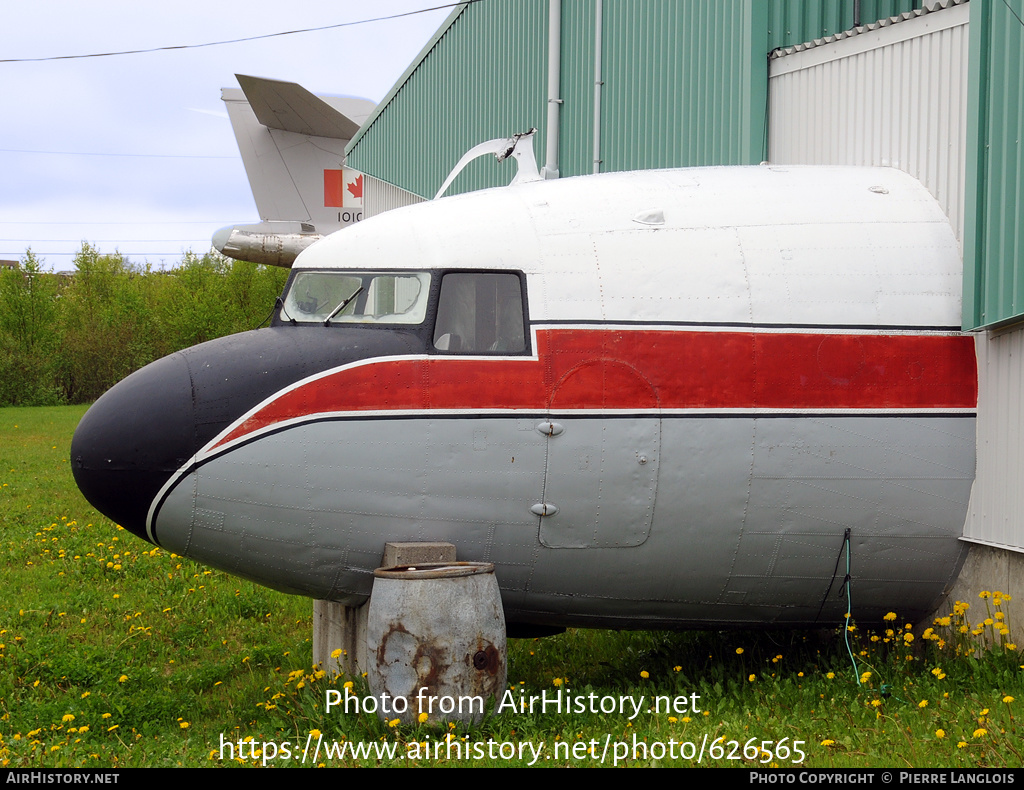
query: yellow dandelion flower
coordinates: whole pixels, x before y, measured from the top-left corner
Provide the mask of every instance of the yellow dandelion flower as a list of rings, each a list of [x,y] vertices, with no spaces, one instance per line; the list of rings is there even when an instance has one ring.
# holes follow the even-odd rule
[[[670,716],[669,718],[668,716],[668,721],[671,723],[677,723],[678,719],[675,717]]]
[[[62,716],[61,722],[66,723],[73,721],[76,717],[74,715],[69,713]]]
[[[829,672],[826,674],[826,678],[830,680],[835,678],[835,673],[833,672]]]
[[[333,659],[337,659],[341,656],[342,652],[343,651],[339,648],[332,651],[331,656]]]
[[[317,738],[321,737],[322,733],[319,729],[313,728],[315,729],[310,730],[309,735],[312,737]]]
[[[184,730],[184,729],[188,729],[190,725],[190,723],[186,721],[179,721],[179,727]]]
[[[680,672],[682,668],[681,665],[678,665],[672,668],[676,672]]]
[[[106,719],[110,718],[113,715],[109,713],[105,713],[103,714],[102,714],[101,718]]]
[[[871,705],[875,707],[877,707],[881,706],[882,702],[882,701],[878,699],[875,699],[871,701]]]
[[[1003,697],[1002,702],[1003,702],[1007,704],[1011,703],[1015,700],[1013,696],[1008,695]]]
[[[554,678],[552,682],[554,686],[559,687],[561,686],[563,682],[561,678]],[[644,673],[641,673],[641,676],[644,676]]]
[[[987,730],[983,728],[979,728],[974,731],[972,738],[978,738],[982,737],[987,734]]]
[[[754,682],[756,679],[756,675],[754,674],[750,674],[748,678],[749,683],[750,682]]]
[[[122,674],[118,679],[119,684],[120,683],[124,683],[128,680],[128,676],[126,674]]]
[[[935,731],[935,734],[937,738],[942,739],[945,737],[945,733],[943,729],[940,728]]]
[[[965,748],[968,744],[964,741],[959,741],[957,744],[957,748]]]
[[[822,747],[823,746],[827,746],[826,747],[834,745],[834,740],[830,739],[826,739],[821,742]]]
[[[894,612],[890,612],[883,616],[883,620],[888,621],[895,621],[897,618],[897,614]]]
[[[743,654],[744,650],[742,647],[738,647],[740,648],[736,648],[736,654],[739,655]]]
[[[393,728],[397,727],[400,722],[400,719],[396,718],[388,722],[388,727]]]
[[[427,721],[429,717],[427,713],[425,712],[421,712],[418,716],[418,720],[421,724],[426,722]]]
[[[923,709],[923,708],[927,707],[929,703],[927,699],[926,699],[919,702],[918,707]]]
[[[983,591],[979,593],[979,597],[982,599],[988,599],[991,595],[989,591]]]
[[[646,670],[642,670],[640,673],[641,678],[645,679],[649,679],[649,674]]]

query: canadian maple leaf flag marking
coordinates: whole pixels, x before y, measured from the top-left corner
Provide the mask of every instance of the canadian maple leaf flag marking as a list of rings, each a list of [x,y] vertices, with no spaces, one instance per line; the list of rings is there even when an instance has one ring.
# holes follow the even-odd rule
[[[363,174],[353,170],[343,169],[324,170],[324,206],[342,208],[361,208],[363,193]]]
[[[346,189],[351,193],[354,199],[361,200],[363,187],[363,175],[361,174],[353,181],[346,185]]]

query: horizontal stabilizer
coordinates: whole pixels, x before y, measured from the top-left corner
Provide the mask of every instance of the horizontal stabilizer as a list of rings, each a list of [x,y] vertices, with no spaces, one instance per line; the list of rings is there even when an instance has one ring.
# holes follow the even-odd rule
[[[373,105],[365,100],[349,99],[348,113],[332,106],[296,83],[239,75],[235,75],[248,102],[260,123],[267,128],[320,137],[349,140],[354,136]]]

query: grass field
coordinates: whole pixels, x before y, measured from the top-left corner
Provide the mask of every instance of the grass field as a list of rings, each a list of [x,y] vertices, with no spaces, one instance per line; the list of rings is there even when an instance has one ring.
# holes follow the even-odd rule
[[[390,726],[372,714],[346,715],[325,711],[325,692],[350,683],[362,690],[362,678],[331,677],[311,666],[311,601],[270,591],[152,547],[98,515],[77,492],[69,469],[69,439],[85,407],[0,409],[0,537],[7,560],[0,581],[0,767],[280,765],[614,765],[692,765],[808,767],[936,767],[1021,766],[1024,761],[1016,716],[1024,702],[1024,661],[1002,616],[996,591],[921,633],[896,617],[877,633],[850,631],[855,670],[841,636],[835,634],[715,632],[686,633],[575,631],[542,640],[510,641],[509,685],[529,695],[571,693],[575,699],[630,698],[627,713],[506,711],[472,730]],[[686,710],[649,710],[656,697],[687,699]]]

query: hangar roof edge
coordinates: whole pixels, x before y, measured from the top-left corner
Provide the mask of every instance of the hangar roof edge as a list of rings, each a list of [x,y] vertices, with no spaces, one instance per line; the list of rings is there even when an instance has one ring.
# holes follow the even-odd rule
[[[867,25],[863,25],[825,37],[792,46],[778,48],[769,53],[769,59],[776,59],[811,49],[882,28],[962,4],[966,4],[970,0],[938,0],[930,6],[883,19]]]

